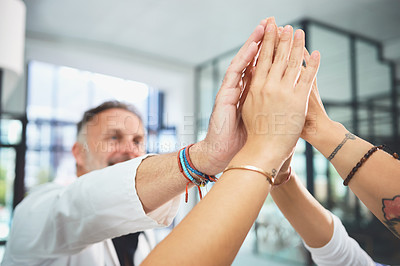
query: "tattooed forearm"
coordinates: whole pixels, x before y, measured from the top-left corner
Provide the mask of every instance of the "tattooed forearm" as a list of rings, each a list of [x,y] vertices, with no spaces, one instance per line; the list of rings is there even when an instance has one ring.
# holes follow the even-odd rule
[[[350,139],[351,140],[355,140],[356,138],[354,134],[353,136],[353,134],[349,132],[345,134],[345,138],[342,141],[335,149],[330,155],[328,158],[329,162],[330,161],[334,158],[337,153],[342,147],[346,142],[346,141]]]
[[[391,199],[382,199],[382,210],[384,218],[383,221],[386,225],[392,232],[395,235],[399,238],[400,238],[400,195],[396,195]]]

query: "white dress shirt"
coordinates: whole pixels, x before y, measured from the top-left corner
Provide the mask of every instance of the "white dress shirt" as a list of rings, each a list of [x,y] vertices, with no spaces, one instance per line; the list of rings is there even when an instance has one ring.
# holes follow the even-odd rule
[[[120,265],[111,238],[135,232],[171,224],[179,208],[180,197],[176,197],[159,208],[146,215],[136,192],[135,185],[136,171],[142,160],[149,155],[140,157],[99,170],[91,172],[78,178],[71,184],[67,186],[53,183],[42,185],[32,191],[15,209],[12,227],[1,266],[14,265],[69,266]],[[138,243],[139,249],[140,247],[143,243]]]

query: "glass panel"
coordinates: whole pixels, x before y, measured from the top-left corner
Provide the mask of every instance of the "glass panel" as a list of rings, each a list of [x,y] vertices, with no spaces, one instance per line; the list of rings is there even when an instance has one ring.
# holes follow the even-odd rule
[[[45,147],[45,148],[49,149],[52,142],[52,136],[53,138],[52,131],[53,130],[51,125],[47,123],[39,123],[38,126],[40,134],[40,146],[41,148]]]
[[[293,228],[280,211],[278,207],[273,202],[272,197],[269,196],[261,210],[255,224],[254,231],[248,234],[255,234],[254,245],[254,249],[256,254],[258,253],[264,257],[267,256],[277,260],[281,260],[285,262],[296,262],[296,264],[305,263],[306,256],[300,238]]]
[[[380,111],[376,110],[374,113],[374,120],[375,122],[373,126],[374,126],[374,131],[376,136],[381,137],[388,137],[392,136],[392,125],[393,127],[391,113],[384,111]]]
[[[159,135],[159,152],[162,153],[168,153],[176,151],[180,148],[178,145],[177,140],[176,131],[175,127],[170,129],[166,129],[160,130]]]
[[[144,118],[147,116],[147,103],[149,95],[149,88],[146,84],[134,81],[126,80],[119,78],[106,75],[99,74],[93,73],[90,78],[91,89],[94,93],[93,97],[91,97],[91,106],[96,106],[107,100],[117,100],[130,103],[135,105]],[[83,109],[81,113],[83,113]]]
[[[378,48],[376,46],[360,41],[356,41],[356,52],[357,84],[357,89],[358,95],[361,99],[381,97],[384,95],[389,96],[391,87],[391,72],[389,66],[385,64],[382,64],[379,60]]]
[[[154,110],[158,114],[163,99],[159,97],[160,92],[156,89],[150,88],[145,84],[106,75],[93,73],[72,68],[59,66],[34,61],[29,64],[28,86],[29,94],[27,113],[29,121],[27,128],[27,143],[25,184],[28,189],[39,184],[53,180],[55,175],[63,177],[75,174],[75,164],[74,159],[70,151],[76,139],[76,123],[82,118],[83,112],[107,100],[118,100],[129,103],[134,104],[141,114],[145,124],[147,124],[149,97],[153,97],[157,104]],[[153,132],[149,135],[154,136],[158,139],[158,132]],[[157,130],[162,127],[157,119]]]
[[[374,122],[373,117],[373,112],[371,112],[372,106],[369,106],[369,109],[367,104],[360,104],[359,107],[358,111],[359,127],[358,135],[361,137],[365,138],[369,138],[369,137],[374,135],[373,128],[372,130],[371,126]]]
[[[321,63],[318,74],[318,82],[319,90],[322,100],[338,101],[342,102],[351,100],[350,51],[350,42],[348,37],[326,29],[315,25],[310,25],[307,35],[310,46],[310,50],[319,50],[321,54]]]
[[[53,143],[57,148],[62,149],[67,151],[71,151],[72,147],[76,140],[76,134],[77,134],[76,130],[76,126],[74,124],[72,125],[63,125],[55,126],[54,128],[56,137],[55,139],[55,143]]]
[[[3,144],[16,145],[20,143],[22,135],[22,124],[20,120],[8,119],[1,119],[1,138],[0,142]]]
[[[16,151],[12,148],[0,148],[0,240],[5,240],[8,238],[10,226],[11,220],[10,222],[11,217],[13,201],[13,187],[15,175]]]
[[[57,98],[55,100],[57,104],[55,106],[55,119],[63,121],[72,121],[77,122],[81,119],[83,112],[87,110],[89,106],[90,98],[89,94],[88,83],[90,76],[88,72],[81,71],[77,69],[66,67],[57,67],[57,76],[56,85],[54,88],[55,93]]]
[[[328,163],[327,159],[320,153],[315,149],[313,148],[314,171],[314,196],[322,205],[326,206],[328,199],[328,180],[326,175],[327,171]]]
[[[29,64],[28,87],[29,88],[28,95],[28,99],[27,114],[29,120],[33,119],[42,118],[50,119],[54,113],[54,100],[55,90],[54,92],[56,70],[54,65],[50,64],[34,61]]]
[[[35,151],[27,150],[26,155],[25,178],[25,186],[28,191],[33,187],[47,182],[53,180],[54,174],[53,176],[53,171],[51,168],[51,164],[50,159],[51,159],[49,151]]]
[[[350,132],[354,132],[353,127],[352,113],[352,109],[349,105],[349,107],[345,106],[331,106],[327,104],[328,105],[325,105],[327,113],[332,120],[342,123]]]
[[[76,177],[76,163],[75,159],[70,151],[57,151],[59,152],[54,152],[53,155],[56,159],[55,165],[53,166],[55,174],[55,179],[57,179],[57,182],[60,183],[64,184],[68,184],[73,181]]]
[[[200,96],[198,119],[198,128],[197,137],[199,140],[204,138],[207,132],[209,120],[213,106],[214,100],[214,92],[212,66],[208,64],[208,66],[201,68],[199,72],[199,98]]]

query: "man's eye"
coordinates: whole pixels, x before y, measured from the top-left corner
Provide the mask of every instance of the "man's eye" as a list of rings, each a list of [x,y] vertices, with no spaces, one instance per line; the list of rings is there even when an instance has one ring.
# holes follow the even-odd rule
[[[111,136],[111,140],[117,140],[118,138],[118,136],[114,135],[115,136]]]

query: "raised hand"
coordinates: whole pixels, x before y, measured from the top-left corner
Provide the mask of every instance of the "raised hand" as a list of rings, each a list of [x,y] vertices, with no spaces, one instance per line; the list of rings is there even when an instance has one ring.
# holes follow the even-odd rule
[[[314,138],[318,137],[317,133],[318,131],[318,127],[326,127],[326,123],[332,122],[328,116],[326,112],[323,104],[320,97],[317,84],[317,79],[315,79],[312,85],[312,89],[309,97],[309,101],[307,114],[305,124],[303,130],[300,137],[309,142],[311,142]],[[307,66],[310,60],[310,55],[304,47],[304,57]]]
[[[282,160],[288,159],[292,153],[296,143],[303,129],[306,113],[309,94],[319,66],[319,53],[314,51],[306,68],[302,69],[304,42],[304,31],[297,30],[292,44],[292,38],[293,30],[291,26],[286,26],[281,34],[276,52],[274,54],[274,47],[278,37],[276,23],[268,23],[259,57],[248,94],[243,106],[242,117],[247,131],[249,148],[266,153],[270,150],[280,151],[276,153],[280,155]]]
[[[199,143],[201,145],[193,146],[192,150],[201,149],[206,155],[202,161],[204,165],[198,165],[199,169],[205,169],[206,174],[215,174],[220,172],[226,167],[229,162],[245,143],[246,139],[246,132],[240,118],[238,120],[238,111],[237,106],[242,90],[242,76],[245,69],[254,58],[258,51],[258,43],[262,40],[267,20],[263,20],[255,29],[246,42],[239,51],[232,61],[226,72],[222,85],[216,97],[212,114],[210,119],[207,136],[204,140]]]

